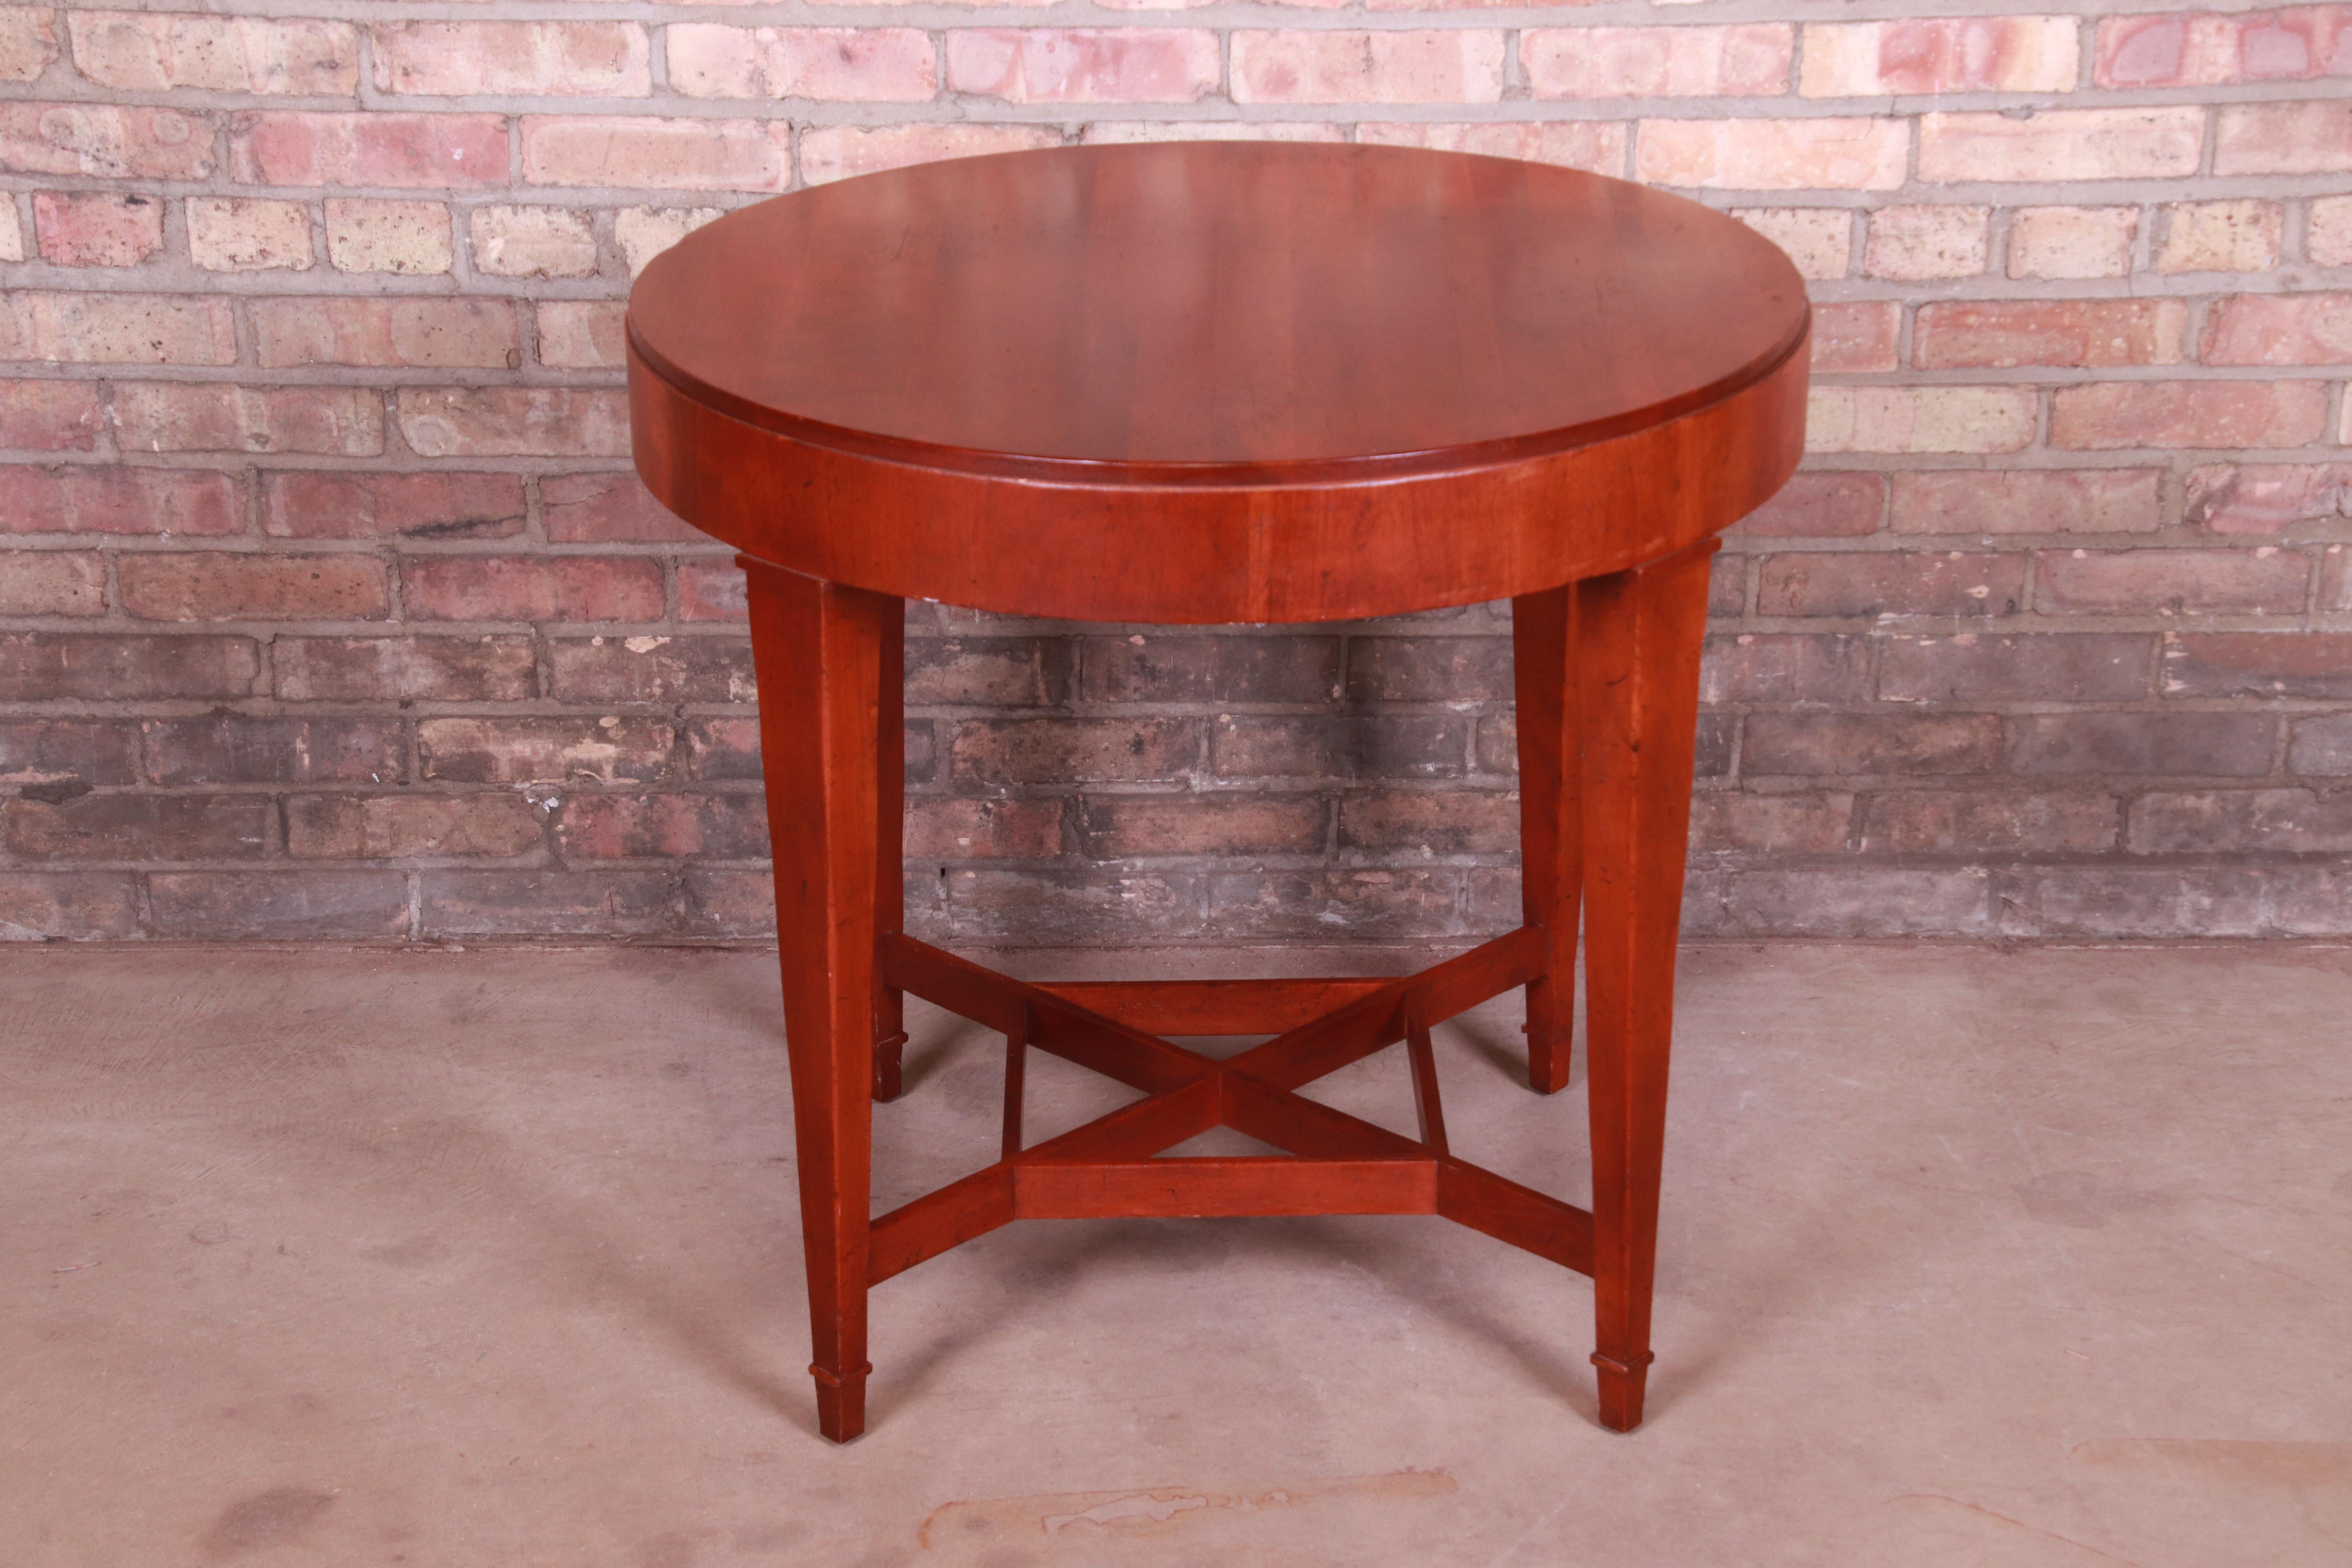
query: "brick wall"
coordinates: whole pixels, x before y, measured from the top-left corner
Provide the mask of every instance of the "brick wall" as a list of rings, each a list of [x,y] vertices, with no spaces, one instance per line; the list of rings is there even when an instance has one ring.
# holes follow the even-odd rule
[[[631,272],[696,224],[775,192],[926,158],[1076,142],[1237,134],[1423,144],[1549,160],[1651,182],[1737,212],[1788,248],[1816,289],[1819,381],[1808,469],[1720,560],[1689,924],[1717,932],[2345,933],[2352,921],[2352,7],[1968,16],[1922,0],[1508,6],[1470,3],[879,5],[229,0],[206,14],[8,6],[0,18],[0,931],[66,937],[751,933],[770,924],[740,579],[725,556],[650,504],[626,471],[618,324]],[[921,928],[971,941],[1440,936],[1508,924],[1516,896],[1507,619],[1483,607],[1371,626],[1221,632],[1036,625],[924,608],[909,641],[910,900]]]

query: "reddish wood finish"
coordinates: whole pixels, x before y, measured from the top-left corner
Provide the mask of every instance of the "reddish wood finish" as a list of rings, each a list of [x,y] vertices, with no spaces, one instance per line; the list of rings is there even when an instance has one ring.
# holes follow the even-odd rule
[[[772,831],[821,1430],[839,1441],[862,1430],[868,1288],[1019,1217],[1382,1213],[1441,1215],[1594,1279],[1601,1421],[1622,1431],[1639,1423],[1645,1391],[1674,972],[1706,576],[1715,534],[1772,494],[1801,453],[1809,316],[1794,268],[1745,226],[1676,198],[1556,168],[1409,149],[1210,143],[1059,150],[929,165],[795,193],[709,225],[649,266],[632,296],[627,342],[638,471],[673,510],[746,552]],[[1526,866],[1524,925],[1457,958],[1397,979],[1024,984],[904,935],[900,888],[902,597],[1035,615],[1176,623],[1348,618],[1512,597]],[[1528,988],[1530,1083],[1548,1093],[1568,1083],[1580,917],[1585,946],[1594,1208],[1589,1213],[1471,1165],[1450,1152],[1430,1029],[1509,988]],[[871,1106],[898,1095],[907,991],[1007,1036],[1003,1142],[994,1164],[869,1220]],[[1112,1077],[1145,1098],[1043,1143],[1024,1147],[1023,1089],[1032,1048]],[[1401,1042],[1420,1121],[1409,1139],[1301,1096],[1302,1086]],[[1163,1152],[1221,1124],[1289,1152],[1279,1158],[1169,1159]],[[1163,1036],[1272,1035],[1221,1061]]]

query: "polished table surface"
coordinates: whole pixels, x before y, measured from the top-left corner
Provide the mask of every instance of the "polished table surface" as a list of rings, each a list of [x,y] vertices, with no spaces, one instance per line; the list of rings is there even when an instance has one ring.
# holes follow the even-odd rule
[[[844,1442],[864,1430],[868,1289],[1003,1224],[1040,1217],[1359,1214],[1440,1215],[1592,1278],[1600,1420],[1622,1431],[1641,1423],[1647,1372],[1675,942],[1686,840],[1698,665],[1715,535],[1771,495],[1801,456],[1810,314],[1793,267],[1751,230],[1687,201],[1572,171],[1452,153],[1357,146],[1209,143],[1066,149],[936,163],[788,195],[712,223],[651,263],[632,293],[628,338],[635,458],[656,495],[744,553],[773,847],[819,1430]],[[1512,599],[1525,923],[1428,971],[1385,979],[1025,984],[907,935],[901,897],[903,600],[913,596],[1011,613],[1139,623],[1307,622]],[[1591,1208],[1513,1183],[1452,1152],[1429,1030],[1496,994],[1525,987],[1530,1087],[1549,1094],[1568,1083],[1580,929],[1583,935]],[[872,1102],[898,1097],[909,991],[1005,1037],[1003,1127],[996,1161],[887,1215],[871,1214]],[[1059,1056],[1141,1091],[1119,1111],[1033,1144],[1024,1129],[1024,1066],[1033,1049]],[[1401,1043],[1418,1115],[1414,1139],[1328,1108],[1300,1089]],[[1164,1152],[1224,1125],[1286,1154],[1169,1158]],[[1272,1037],[1226,1058],[1175,1043],[1202,1035]]]

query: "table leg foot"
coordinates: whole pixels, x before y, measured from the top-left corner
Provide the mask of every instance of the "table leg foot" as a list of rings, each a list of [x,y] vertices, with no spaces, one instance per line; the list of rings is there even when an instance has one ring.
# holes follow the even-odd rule
[[[813,1363],[809,1370],[815,1383],[819,1428],[822,1436],[836,1443],[847,1443],[861,1436],[865,1428],[865,1398],[866,1379],[872,1369],[869,1363],[838,1374]]]
[[[1590,1359],[1598,1370],[1599,1419],[1603,1427],[1619,1432],[1630,1432],[1639,1426],[1643,1419],[1647,1369],[1654,1357],[1645,1351],[1627,1363],[1597,1352]]]

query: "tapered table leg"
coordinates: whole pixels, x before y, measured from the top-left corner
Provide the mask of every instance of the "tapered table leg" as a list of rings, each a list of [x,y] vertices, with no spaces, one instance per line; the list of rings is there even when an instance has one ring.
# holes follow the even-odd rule
[[[1581,776],[1580,761],[1579,685],[1573,675],[1578,595],[1573,584],[1513,600],[1516,701],[1520,783],[1524,921],[1544,931],[1545,974],[1526,987],[1529,1084],[1539,1093],[1556,1093],[1569,1082],[1574,997],[1574,972],[1582,879]]]
[[[885,935],[900,931],[904,922],[903,868],[905,746],[904,727],[904,602],[899,602],[899,614],[887,616],[879,656],[880,679],[877,730],[877,826],[878,833],[876,889],[877,927]],[[902,993],[877,978],[874,1024],[873,1098],[879,1101],[895,1100],[902,1091],[902,1056],[906,1039]]]
[[[1710,541],[1703,547],[1578,585],[1577,674],[1581,695],[1589,1110],[1593,1165],[1596,1329],[1601,1422],[1627,1432],[1642,1421],[1649,1345],[1675,973],[1694,761],[1698,669],[1706,616]]]
[[[747,559],[751,636],[760,686],[761,736],[773,848],[784,1010],[793,1089],[820,1430],[829,1438],[845,1442],[863,1432],[866,1378],[872,1093],[874,1085],[877,920],[886,904],[877,887],[881,757],[884,655],[902,625],[902,601],[824,583]]]

